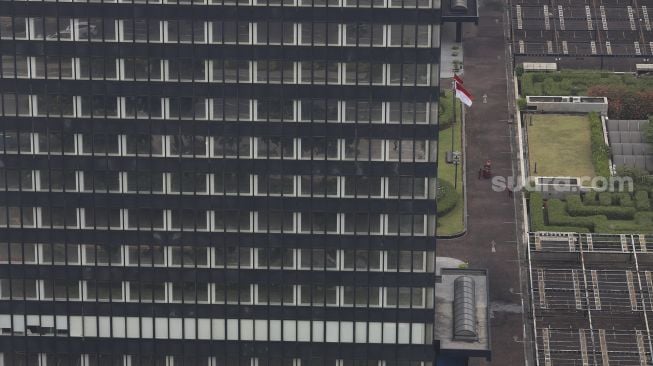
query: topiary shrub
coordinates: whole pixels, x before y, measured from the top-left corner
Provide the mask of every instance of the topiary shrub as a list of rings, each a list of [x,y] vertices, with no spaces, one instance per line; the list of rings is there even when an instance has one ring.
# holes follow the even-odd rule
[[[618,194],[618,198],[619,204],[622,207],[635,207],[634,202],[629,192],[622,192]]]
[[[599,204],[602,206],[611,206],[613,203],[613,198],[611,193],[609,192],[600,192],[598,195],[599,200]]]
[[[459,194],[451,183],[442,179],[438,179],[436,189],[436,200],[437,212],[438,216],[443,216],[450,212],[455,208],[458,203],[459,199]]]
[[[597,192],[592,190],[593,191],[589,191],[584,195],[583,202],[586,205],[597,205],[598,203],[597,199],[598,195],[598,193]]]

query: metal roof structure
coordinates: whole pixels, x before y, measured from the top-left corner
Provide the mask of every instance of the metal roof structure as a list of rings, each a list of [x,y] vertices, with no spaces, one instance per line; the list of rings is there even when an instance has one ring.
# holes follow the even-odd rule
[[[463,355],[467,357],[483,357],[490,361],[491,351],[489,301],[489,283],[487,270],[477,269],[442,268],[436,277],[434,337],[438,354],[450,354]]]
[[[475,283],[473,278],[469,276],[460,276],[454,280],[454,339],[459,340],[478,340],[476,321],[476,309],[477,307],[475,293]]]
[[[544,62],[555,59],[566,64],[574,64],[582,68],[587,68],[587,62],[593,58],[637,58],[639,63],[653,55],[653,34],[652,30],[653,4],[650,0],[598,0],[589,2],[560,0],[512,0],[511,5],[512,38],[514,54],[524,61],[535,61]]]
[[[650,144],[646,140],[646,130],[649,124],[649,120],[607,120],[606,126],[609,140],[613,155],[613,160],[617,167],[628,166],[653,172],[653,149]]]
[[[653,236],[639,234],[625,235],[538,232],[529,234],[528,248],[531,309],[533,314],[534,342],[538,366],[611,366],[653,366],[653,334],[650,329],[653,313]]]

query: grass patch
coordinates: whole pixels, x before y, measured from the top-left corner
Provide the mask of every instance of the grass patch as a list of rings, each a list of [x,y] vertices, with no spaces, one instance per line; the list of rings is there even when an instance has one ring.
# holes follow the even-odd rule
[[[532,127],[529,122],[528,131],[529,158],[531,174],[541,176],[586,176],[595,177],[595,172],[592,162],[592,155],[590,129],[590,123],[588,118],[584,116],[576,116],[546,114],[542,115],[533,115],[526,118],[532,118]],[[537,172],[533,171],[537,162]]]
[[[521,83],[521,92],[523,96],[536,95],[559,95],[563,96],[568,95],[587,95],[587,90],[594,85],[621,86],[633,91],[639,91],[653,88],[653,77],[643,77],[637,78],[631,74],[617,74],[604,72],[565,70],[551,73],[541,72],[527,72],[522,75],[520,79]]]
[[[441,92],[440,105],[440,122],[438,160],[438,178],[449,183],[453,184],[456,176],[454,164],[446,164],[446,152],[451,150],[451,144],[452,132],[454,132],[454,144],[453,151],[462,151],[462,126],[460,113],[460,102],[456,100],[458,108],[456,115],[457,122],[454,126],[442,127],[442,122],[448,121],[450,124],[452,111],[451,91],[446,97]],[[437,225],[437,235],[453,235],[462,232],[464,228],[463,176],[464,172],[464,165],[462,161],[458,168],[456,191],[459,197],[458,202],[446,215],[438,216]]]
[[[442,130],[448,129],[452,124],[453,105],[452,104],[452,91],[441,91],[439,100],[438,104],[439,108],[439,129]],[[461,123],[461,102],[458,100],[456,100],[456,123]]]

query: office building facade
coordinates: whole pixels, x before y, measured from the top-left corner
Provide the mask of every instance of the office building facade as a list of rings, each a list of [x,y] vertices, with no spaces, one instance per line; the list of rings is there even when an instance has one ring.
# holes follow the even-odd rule
[[[161,366],[432,366],[433,357],[433,291],[440,22],[440,0],[150,0],[67,2],[0,0],[0,365]]]

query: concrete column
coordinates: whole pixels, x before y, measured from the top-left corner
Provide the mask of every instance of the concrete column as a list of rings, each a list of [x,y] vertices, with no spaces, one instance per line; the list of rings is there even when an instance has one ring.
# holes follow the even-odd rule
[[[456,22],[456,42],[460,43],[461,41],[462,43],[462,22]]]

